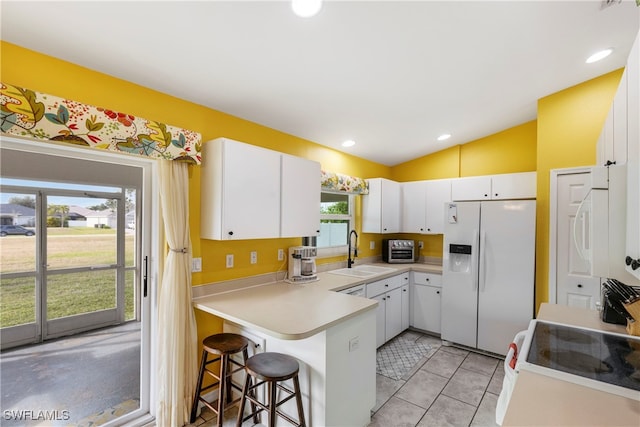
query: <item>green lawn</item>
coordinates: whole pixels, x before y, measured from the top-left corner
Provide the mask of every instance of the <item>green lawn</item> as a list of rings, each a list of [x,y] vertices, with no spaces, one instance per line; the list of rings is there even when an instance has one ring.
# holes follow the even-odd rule
[[[49,275],[47,286],[47,319],[52,319],[115,307],[115,270],[104,270],[69,274]],[[48,250],[49,256],[47,262],[50,269],[100,265],[115,264],[115,230],[87,228],[48,228]],[[8,279],[0,276],[0,328],[35,322],[35,276]],[[1,273],[18,272],[35,272],[35,238],[23,236],[8,236],[0,239],[0,255]],[[127,271],[125,275],[125,320],[135,318],[134,283],[134,271]],[[133,235],[126,235],[126,266],[132,266],[135,252]]]

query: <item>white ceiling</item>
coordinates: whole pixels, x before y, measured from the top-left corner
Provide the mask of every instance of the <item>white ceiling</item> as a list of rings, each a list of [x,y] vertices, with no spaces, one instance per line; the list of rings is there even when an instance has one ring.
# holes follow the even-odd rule
[[[639,27],[640,9],[633,0],[623,0],[603,9],[603,1],[382,1],[326,1],[319,15],[312,18],[296,18],[287,1],[144,1],[140,2],[122,1],[1,1],[1,36],[3,40],[59,58],[386,165],[394,165],[454,145],[465,143],[536,118],[537,99],[623,66]],[[614,47],[613,55],[598,63],[585,65],[585,58],[598,49]],[[358,145],[345,150],[339,145],[344,139],[355,139]],[[454,135],[447,143],[436,143],[436,137],[445,132]]]

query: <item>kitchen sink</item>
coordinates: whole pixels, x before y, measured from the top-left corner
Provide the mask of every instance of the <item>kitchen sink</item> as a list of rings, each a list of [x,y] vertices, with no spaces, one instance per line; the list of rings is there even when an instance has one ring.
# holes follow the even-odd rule
[[[335,270],[329,271],[327,272],[333,274],[349,276],[366,278],[395,271],[395,268],[369,265],[358,265],[351,268],[343,268]]]

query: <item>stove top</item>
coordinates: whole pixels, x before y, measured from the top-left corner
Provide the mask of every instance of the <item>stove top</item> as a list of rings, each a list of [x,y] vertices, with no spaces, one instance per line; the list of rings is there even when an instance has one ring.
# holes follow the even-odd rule
[[[536,321],[526,358],[526,362],[537,366],[578,376],[584,378],[640,392],[640,337],[607,333],[565,325]]]

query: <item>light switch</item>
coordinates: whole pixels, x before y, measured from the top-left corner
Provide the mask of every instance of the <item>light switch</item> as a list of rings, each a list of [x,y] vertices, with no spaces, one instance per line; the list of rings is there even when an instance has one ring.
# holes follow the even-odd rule
[[[358,336],[353,338],[349,340],[349,352],[352,352],[358,349],[359,347],[359,338]]]

